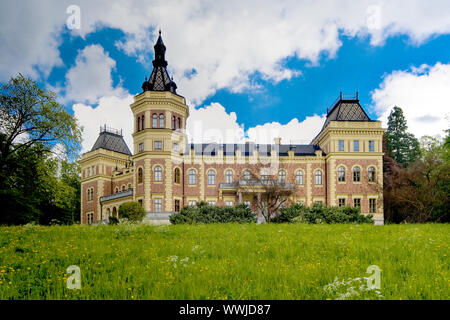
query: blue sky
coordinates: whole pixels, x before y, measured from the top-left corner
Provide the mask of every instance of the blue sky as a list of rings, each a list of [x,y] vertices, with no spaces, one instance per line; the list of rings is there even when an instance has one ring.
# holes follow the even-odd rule
[[[383,1],[339,2],[324,0],[314,4],[304,1],[286,1],[277,6],[270,2],[208,1],[198,0],[183,4],[172,1],[125,2],[116,1],[80,2],[80,28],[70,30],[67,23],[69,2],[44,0],[38,8],[19,0],[15,5],[2,3],[0,42],[3,55],[0,59],[0,81],[20,72],[33,78],[42,86],[57,92],[60,100],[85,128],[83,148],[88,149],[95,139],[100,125],[105,124],[124,129],[129,145],[132,122],[129,104],[152,69],[153,45],[160,27],[166,47],[170,73],[178,85],[178,93],[186,98],[192,110],[187,129],[194,140],[251,140],[262,142],[261,130],[270,131],[269,137],[281,136],[284,142],[294,141],[307,143],[320,129],[328,106],[338,97],[340,89],[345,93],[359,93],[361,103],[371,117],[385,122],[390,110],[396,104],[404,109],[411,132],[417,136],[442,134],[450,125],[448,102],[450,97],[450,5],[443,0],[430,7],[419,1],[409,1],[407,11],[402,0],[387,4]],[[232,138],[218,134],[217,130],[237,132]],[[192,131],[201,127],[202,134],[196,136]],[[17,16],[26,16],[27,11],[31,13],[23,22]]]

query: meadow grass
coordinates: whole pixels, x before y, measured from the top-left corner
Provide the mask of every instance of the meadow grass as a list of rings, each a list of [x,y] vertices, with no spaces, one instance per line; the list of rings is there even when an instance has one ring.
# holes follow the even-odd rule
[[[383,226],[361,225],[249,224],[191,225],[158,226],[134,225],[106,226],[29,226],[0,228],[0,299],[336,299],[338,295],[323,288],[337,279],[360,278],[369,276],[366,272],[367,266],[376,265],[381,269],[381,296],[369,293],[351,297],[358,299],[450,299],[449,243],[450,237],[450,226],[434,224],[420,225],[391,225]],[[70,290],[66,288],[67,268],[71,265],[78,265],[81,271],[81,290]]]

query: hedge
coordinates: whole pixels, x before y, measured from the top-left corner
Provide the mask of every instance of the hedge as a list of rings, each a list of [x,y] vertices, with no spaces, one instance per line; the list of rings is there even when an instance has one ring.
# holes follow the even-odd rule
[[[193,224],[224,223],[229,223],[233,222],[238,223],[249,223],[256,222],[256,217],[247,205],[242,204],[232,207],[224,207],[209,205],[205,202],[200,202],[194,206],[184,206],[179,213],[172,214],[169,221],[173,224]]]
[[[339,223],[356,223],[358,224],[363,223],[374,224],[373,215],[361,215],[359,207],[351,207],[347,206],[337,207],[329,207],[318,205],[311,207],[296,204],[288,208],[282,208],[280,216],[273,222],[284,223],[282,222],[299,223],[306,223],[315,224],[322,223],[326,224]]]

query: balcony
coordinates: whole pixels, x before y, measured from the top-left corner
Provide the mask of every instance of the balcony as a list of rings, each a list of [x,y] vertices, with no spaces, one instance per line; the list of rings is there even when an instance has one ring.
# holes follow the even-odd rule
[[[226,190],[235,190],[239,188],[252,187],[272,187],[279,186],[286,190],[290,190],[294,188],[294,184],[292,183],[282,183],[277,180],[270,180],[246,179],[242,179],[232,183],[220,183],[219,185],[219,189]]]
[[[220,183],[219,185],[219,189],[228,190],[235,190],[236,188],[236,183]]]
[[[102,202],[118,199],[130,196],[134,195],[133,194],[133,190],[131,187],[129,190],[123,191],[110,195],[101,197],[100,200]]]

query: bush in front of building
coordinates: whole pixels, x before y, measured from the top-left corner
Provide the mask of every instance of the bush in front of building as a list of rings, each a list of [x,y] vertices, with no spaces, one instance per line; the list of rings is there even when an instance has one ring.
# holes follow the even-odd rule
[[[282,223],[304,223],[315,224],[322,223],[326,224],[341,223],[353,223],[358,224],[365,223],[372,224],[374,223],[372,215],[364,215],[360,213],[360,207],[354,207],[345,206],[339,207],[328,207],[320,205],[315,205],[312,207],[307,207],[299,204],[295,204],[288,208],[283,208],[280,215],[275,222]]]
[[[224,207],[209,205],[205,202],[200,202],[194,206],[184,206],[179,213],[172,214],[169,221],[173,224],[197,224],[220,223],[249,223],[256,222],[256,218],[247,205],[242,204],[232,207]]]
[[[119,224],[119,219],[116,217],[113,216],[109,217],[109,224],[111,225],[115,225]]]
[[[120,205],[119,210],[119,218],[122,219],[127,219],[130,221],[134,222],[138,222],[142,221],[146,213],[144,209],[141,204],[137,202],[129,201],[130,202],[125,202]]]

